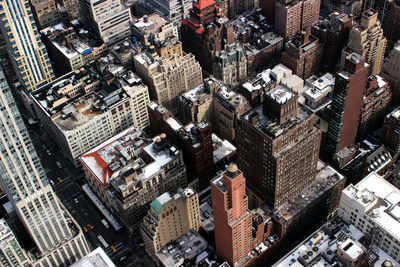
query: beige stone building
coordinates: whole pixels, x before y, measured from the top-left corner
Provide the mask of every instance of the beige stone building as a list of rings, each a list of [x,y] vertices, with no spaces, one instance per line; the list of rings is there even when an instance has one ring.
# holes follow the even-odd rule
[[[377,17],[378,17],[378,13],[374,10],[370,9],[362,13],[361,22],[350,30],[349,39],[347,46],[342,54],[342,65],[344,62],[344,58],[351,52],[355,52],[361,55],[366,61],[370,66],[369,75],[375,75],[380,73],[384,56],[387,41],[383,34],[383,30],[380,22]]]
[[[246,11],[250,11],[251,10],[259,7],[259,0],[216,0],[217,5],[222,8],[224,14],[228,16],[230,18],[234,18]]]
[[[78,18],[79,14],[79,0],[59,0],[60,3],[62,7],[63,10],[67,12],[70,20],[73,20]]]
[[[192,229],[198,231],[201,225],[200,213],[198,195],[194,190],[190,188],[178,189],[178,193],[172,196],[168,191],[151,202],[148,213],[143,219],[141,227],[141,233],[147,253],[154,258],[157,252],[168,243],[177,239],[181,236],[187,233]]]
[[[60,13],[56,6],[56,1],[54,0],[31,0],[30,3],[35,16],[38,24],[39,28],[42,28],[50,26],[55,23],[57,23],[60,19]]]
[[[380,74],[384,79],[388,81],[391,88],[393,92],[393,103],[399,103],[400,97],[400,42],[397,42],[393,49],[385,59],[383,64],[382,67],[381,74]]]
[[[187,54],[183,56],[175,54],[169,60],[164,57],[160,57],[155,53],[144,52],[138,55],[134,59],[134,63],[137,73],[145,82],[149,87],[149,93],[158,103],[163,105],[173,112],[177,112],[177,97],[181,94],[190,90],[203,83],[202,74],[202,70],[199,63],[197,62],[192,54]]]

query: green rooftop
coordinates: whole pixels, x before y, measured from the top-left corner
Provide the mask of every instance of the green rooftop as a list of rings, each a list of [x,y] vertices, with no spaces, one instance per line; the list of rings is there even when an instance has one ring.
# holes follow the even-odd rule
[[[168,192],[165,193],[161,195],[153,201],[151,202],[150,206],[159,214],[161,211],[163,205],[173,199],[171,194]]]

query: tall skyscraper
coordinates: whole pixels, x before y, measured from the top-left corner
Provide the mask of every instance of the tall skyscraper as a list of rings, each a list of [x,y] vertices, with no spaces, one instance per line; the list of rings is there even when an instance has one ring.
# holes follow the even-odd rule
[[[20,82],[28,91],[33,91],[51,81],[54,77],[52,67],[46,49],[41,40],[30,5],[28,0],[0,0],[0,27],[7,44],[9,57]]]
[[[337,73],[336,75],[330,114],[330,121],[328,131],[326,150],[329,160],[333,159],[336,153],[347,147],[350,147],[354,145],[360,118],[361,107],[363,99],[364,90],[366,89],[366,84],[368,76],[368,71],[369,65],[365,61],[363,57],[356,53],[352,53],[346,57],[344,64],[344,69]]]
[[[248,192],[251,208],[266,204],[275,209],[294,197],[313,182],[316,175],[321,136],[321,131],[314,126],[315,116],[298,104],[298,93],[282,85],[279,85],[265,94],[263,104],[244,114],[239,122],[237,130],[238,165],[248,181]]]
[[[348,43],[345,49],[346,53],[342,53],[342,63],[344,62],[344,58],[351,52],[355,52],[361,55],[370,66],[369,75],[375,75],[380,73],[384,57],[385,50],[387,41],[383,35],[383,31],[380,22],[377,17],[378,17],[378,13],[374,10],[371,9],[364,12],[362,14],[361,22],[350,30]]]
[[[236,165],[230,165],[224,173],[214,178],[211,182],[212,205],[214,218],[215,240],[217,255],[220,259],[227,261],[232,266],[237,266],[241,264],[243,260],[247,257],[252,249],[252,215],[248,208],[248,199],[246,195],[246,181],[242,173]]]
[[[28,232],[38,248],[41,255],[37,266],[59,266],[72,263],[87,254],[89,249],[80,227],[74,221],[66,209],[62,207],[51,187],[33,145],[6,80],[2,71],[0,71],[0,161],[0,184]]]

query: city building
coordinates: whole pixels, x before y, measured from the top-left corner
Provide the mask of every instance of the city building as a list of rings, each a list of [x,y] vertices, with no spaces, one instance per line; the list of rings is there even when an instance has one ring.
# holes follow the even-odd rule
[[[173,145],[172,146],[164,133],[164,135],[156,136],[153,140],[144,138],[141,131],[132,127],[111,138],[79,157],[79,159],[83,166],[89,187],[108,210],[127,227],[131,230],[136,229],[146,214],[150,203],[159,196],[165,192],[176,192],[178,188],[183,188],[187,186],[187,179],[185,166],[183,162],[182,152]]]
[[[318,21],[319,17],[321,0],[303,0],[299,1],[293,0],[280,0],[275,2],[275,31],[284,38],[285,42],[293,39],[299,30],[300,31],[307,30]]]
[[[56,6],[56,1],[54,0],[31,0],[30,3],[34,16],[38,25],[40,29],[50,26],[56,23],[60,20],[60,12]]]
[[[221,8],[222,8],[223,13],[230,18],[235,18],[243,13],[247,11],[250,11],[259,7],[259,0],[216,0],[216,4]]]
[[[305,107],[309,109],[314,113],[315,113],[325,107],[331,102],[335,81],[335,76],[330,73],[326,73],[320,76],[314,75],[308,79],[307,78],[305,88],[307,89],[302,92],[301,97],[304,101],[303,103]]]
[[[232,25],[226,16],[222,12],[220,8],[216,4],[214,0],[200,0],[193,3],[193,7],[190,11],[190,18],[184,19],[182,22],[182,40],[184,51],[194,54],[197,60],[205,71],[209,73],[213,73],[213,65],[216,53],[226,48],[224,47],[234,42],[235,37]]]
[[[74,264],[70,265],[70,267],[99,267],[97,266],[106,267],[116,267],[116,266],[107,255],[104,250],[100,247],[98,247],[87,255]]]
[[[363,57],[356,53],[352,53],[346,57],[344,64],[344,69],[340,71],[336,74],[335,83],[333,93],[330,113],[330,117],[325,155],[330,158],[327,158],[328,161],[333,161],[340,166],[344,164],[347,160],[337,153],[346,148],[352,147],[355,143],[360,117],[362,103],[368,76],[369,65],[365,61]]]
[[[212,123],[214,131],[220,137],[229,141],[236,141],[236,129],[239,120],[242,115],[251,109],[249,102],[240,94],[223,86],[214,94]]]
[[[393,93],[393,103],[399,103],[400,99],[400,46],[400,42],[397,42],[393,49],[389,52],[389,55],[385,58],[382,66],[382,70],[380,74],[386,81],[388,81]]]
[[[181,26],[182,20],[189,17],[189,11],[192,7],[192,1],[168,0],[138,0],[138,3],[136,7],[139,16],[148,15],[153,14],[151,13],[157,12],[166,17],[170,19],[174,24],[178,26],[178,30]]]
[[[28,0],[5,0],[0,3],[0,27],[6,42],[9,58],[20,83],[27,91],[33,91],[52,81],[54,77],[54,75],[46,49],[41,40]]]
[[[98,59],[106,54],[107,50],[106,45],[101,40],[97,40],[90,37],[88,31],[81,28],[67,27],[62,23],[58,23],[46,28],[41,31],[45,44],[48,49],[48,53],[54,64],[55,72],[60,75],[61,75],[80,68],[92,61]]]
[[[188,172],[189,182],[198,180],[197,185],[193,185],[197,191],[199,187],[201,190],[209,186],[209,181],[214,174],[213,154],[212,133],[212,125],[208,122],[201,122],[197,124],[191,122],[183,126],[179,121],[175,119],[171,112],[166,109],[163,105],[159,105],[152,101],[148,106],[148,110],[150,123],[153,134],[158,134],[165,133],[170,138],[171,142],[177,146],[182,151],[185,164],[188,168]]]
[[[204,78],[204,83],[200,85],[195,88],[184,93],[179,96],[177,102],[178,117],[180,121],[184,124],[191,123],[210,122],[212,114],[213,96],[214,92],[218,90],[222,83],[211,76],[205,80]]]
[[[121,0],[79,0],[79,21],[84,25],[88,27],[88,30],[93,30],[96,35],[103,40],[104,44],[111,44],[130,36],[131,32],[130,31],[131,13],[130,9],[125,7],[121,2]]]
[[[5,267],[9,267],[20,266],[27,267],[31,266],[31,259],[27,255],[23,248],[22,249],[20,245],[14,234],[4,219],[0,219],[0,261],[1,265]]]
[[[146,106],[150,102],[147,87],[135,73],[126,70],[122,75],[114,76],[111,72],[117,72],[124,68],[119,65],[108,65],[99,60],[59,78],[36,91],[31,95],[35,112],[44,128],[53,139],[67,159],[74,163],[78,164],[77,157],[120,132],[134,125],[142,130],[149,126],[148,115]]]
[[[228,262],[232,266],[240,266],[241,262],[248,256],[252,249],[252,215],[248,208],[248,199],[246,195],[246,180],[241,172],[236,165],[230,165],[225,172],[211,180],[212,207],[213,211],[215,234],[215,243],[217,255],[220,259]]]
[[[315,73],[319,71],[321,63],[322,57],[322,47],[318,39],[311,35],[306,31],[302,31],[297,33],[293,40],[286,43],[286,47],[282,55],[282,64],[283,64],[292,70],[294,74],[305,80]]]
[[[327,16],[333,12],[337,12],[341,14],[345,14],[353,16],[356,18],[360,17],[363,10],[363,3],[367,3],[367,1],[355,0],[348,1],[344,0],[325,0],[327,1],[322,1],[321,12],[321,14]]]
[[[342,50],[346,44],[348,39],[350,30],[355,24],[353,17],[345,13],[332,12],[334,13],[329,14],[328,19],[320,20],[312,26],[311,31],[312,35],[318,38],[323,48],[322,59],[321,65],[322,69],[333,73],[336,72],[341,56]]]
[[[392,99],[392,93],[388,83],[384,79],[378,75],[370,76],[367,81],[367,86],[365,90],[361,108],[360,116],[360,124],[358,130],[357,136],[358,140],[364,139],[368,134],[382,127],[383,122],[386,115]]]
[[[264,103],[243,115],[238,124],[236,137],[238,153],[238,165],[247,178],[250,207],[256,207],[266,204],[275,209],[297,195],[305,188],[314,181],[317,169],[317,165],[321,139],[321,130],[314,127],[315,116],[298,104],[298,93],[280,84],[265,94]]]
[[[380,73],[384,57],[385,50],[387,41],[383,34],[380,21],[378,19],[378,13],[374,10],[370,9],[363,12],[360,23],[351,29],[349,35],[349,39],[347,45],[342,54],[342,63],[344,63],[345,57],[350,53],[355,52],[361,55],[370,66],[369,75],[375,75]]]
[[[227,140],[225,139],[223,140],[216,135],[217,134],[212,134],[213,150],[214,148],[213,155],[213,160],[216,170],[224,170],[226,166],[233,162],[236,162],[236,154],[237,150],[235,146]]]
[[[400,150],[400,108],[397,108],[397,109],[393,111],[389,114],[386,117],[383,124],[381,136],[381,141],[390,149],[395,153],[397,154]]]
[[[134,62],[137,73],[149,87],[150,96],[159,103],[163,105],[173,112],[177,113],[177,99],[179,95],[196,87],[203,83],[202,72],[200,65],[192,54],[186,54],[182,56],[175,54],[169,59],[161,57],[154,53],[144,52],[134,57]]]
[[[189,232],[183,235],[174,241],[170,243],[163,247],[160,251],[156,253],[156,261],[160,266],[167,267],[177,267],[182,266],[186,262],[190,262],[197,263],[197,259],[209,254],[205,250],[207,249],[208,243],[200,234],[193,230],[190,230]]]
[[[222,80],[222,82],[231,87],[235,87],[242,82],[247,78],[247,60],[244,47],[237,43],[233,43],[226,46],[224,50],[217,52],[215,56],[215,61],[213,65],[213,73],[216,78]]]
[[[79,15],[79,1],[81,0],[61,0],[57,1],[60,3],[60,8],[62,13],[66,13],[67,19],[67,20],[72,21],[78,19]]]
[[[370,236],[371,241],[396,261],[400,262],[400,237],[399,233],[400,229],[400,218],[399,214],[400,208],[400,193],[398,189],[376,173],[372,172],[356,185],[351,184],[343,190],[338,211],[338,216],[342,218],[346,223],[355,225],[363,234]]]
[[[165,192],[150,203],[150,208],[141,225],[141,233],[146,251],[153,259],[156,259],[156,253],[160,251],[166,245],[192,230],[198,231],[201,225],[200,213],[198,195],[194,190],[190,188],[178,189],[178,191],[175,195]]]
[[[382,0],[378,2],[378,6],[381,2],[384,8],[382,11],[379,11],[379,7],[378,8],[379,14],[379,18],[381,21],[384,35],[388,41],[388,48],[392,48],[400,38],[400,34],[397,30],[400,26],[400,4],[398,1]]]
[[[310,266],[314,265],[321,266],[372,266],[376,267],[389,266],[395,266],[400,264],[382,250],[374,248],[374,243],[371,243],[368,234],[364,234],[352,224],[347,224],[337,217],[326,223],[306,239],[300,243],[292,250],[272,266],[275,267],[298,266]]]
[[[236,39],[239,42],[244,46],[246,52],[248,73],[254,73],[263,70],[274,58],[283,48],[283,38],[279,35],[274,33],[270,23],[268,23],[266,18],[263,14],[261,9],[256,9],[245,13],[239,16],[234,20],[232,22]]]
[[[1,172],[0,183],[8,198],[38,250],[38,258],[32,259],[34,267],[68,265],[84,256],[90,251],[83,234],[81,228],[62,205],[52,189],[33,144],[13,96],[2,71],[0,71],[0,99],[1,145],[3,149],[0,155],[1,160],[0,165]]]

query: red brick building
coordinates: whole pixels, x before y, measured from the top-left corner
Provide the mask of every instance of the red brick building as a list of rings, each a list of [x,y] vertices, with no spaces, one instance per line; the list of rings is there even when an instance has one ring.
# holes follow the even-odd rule
[[[200,123],[198,124],[190,123],[186,125],[182,125],[178,120],[174,118],[171,112],[161,105],[160,105],[153,102],[148,105],[148,110],[150,123],[153,134],[157,134],[166,133],[170,139],[172,143],[176,145],[183,153],[184,161],[188,171],[189,182],[197,178],[199,179],[199,185],[200,189],[207,187],[215,172],[215,167],[213,161],[213,156],[212,127],[210,123]]]
[[[283,64],[292,70],[294,74],[300,77],[304,80],[316,73],[320,69],[322,53],[322,47],[320,44],[319,40],[305,31],[302,31],[297,33],[295,38],[287,43],[285,50],[282,54],[282,64]]]
[[[295,36],[297,32],[311,28],[311,26],[317,22],[319,18],[321,0],[277,0],[275,4],[275,31],[283,37],[287,41],[292,40]]]
[[[384,144],[394,152],[397,154],[400,152],[400,108],[398,108],[386,116],[382,130],[382,132],[381,139]]]
[[[212,74],[215,53],[219,51],[224,50],[225,46],[234,42],[234,33],[233,28],[228,19],[222,12],[222,11],[216,4],[214,0],[198,0],[197,2],[193,2],[193,7],[190,11],[190,18],[182,20],[182,37],[183,47],[186,52],[194,54],[197,60],[205,71]]]
[[[232,266],[238,266],[242,263],[252,250],[252,215],[248,208],[248,199],[246,195],[246,181],[243,175],[236,165],[231,165],[224,173],[214,178],[211,182],[212,205],[214,218],[215,240],[216,250],[218,258],[228,262]]]
[[[326,149],[326,154],[331,161],[339,151],[345,148],[351,147],[355,144],[356,136],[360,119],[361,109],[363,98],[368,76],[369,66],[365,61],[365,59],[356,53],[351,53],[345,58],[344,69],[336,74],[330,113],[330,120],[328,130]]]

